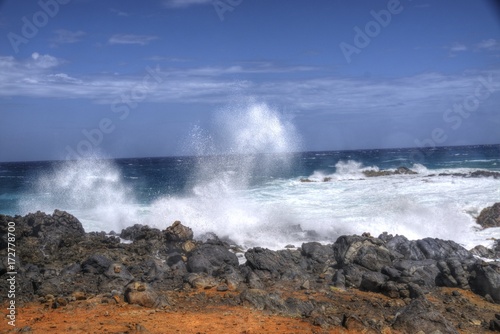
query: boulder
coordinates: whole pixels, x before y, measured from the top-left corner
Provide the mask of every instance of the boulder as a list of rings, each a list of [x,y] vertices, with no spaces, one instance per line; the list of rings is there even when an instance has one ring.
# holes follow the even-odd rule
[[[153,308],[158,308],[163,306],[166,304],[164,300],[149,284],[143,282],[139,282],[135,281],[137,282],[132,282],[126,286],[124,296],[127,303],[131,304],[135,304],[146,307]]]
[[[167,241],[176,242],[184,242],[192,239],[193,237],[193,232],[191,228],[185,226],[179,221],[175,221],[172,225],[165,230],[165,234]]]
[[[239,264],[237,256],[222,245],[212,244],[202,244],[192,251],[189,255],[187,263],[187,268],[189,272],[198,273],[204,272],[210,274],[226,266],[230,266],[237,267]]]
[[[482,226],[483,228],[498,227],[500,226],[500,203],[495,203],[493,206],[485,208],[482,210],[476,220],[478,224]]]
[[[322,245],[317,242],[311,242],[307,243],[303,243],[301,247],[302,255],[307,257],[318,263],[334,262],[334,254],[333,249],[331,245]]]
[[[392,262],[390,251],[385,247],[382,240],[375,238],[356,236],[340,236],[333,246],[334,253],[336,260],[339,265],[344,266],[353,263],[372,271],[379,271],[386,266],[391,266]]]
[[[123,239],[134,241],[137,241],[143,239],[149,240],[156,239],[162,239],[162,234],[160,230],[155,228],[152,228],[148,226],[139,224],[135,224],[126,228],[121,231],[120,236]]]
[[[56,210],[52,215],[48,215],[42,212],[31,213],[23,217],[18,216],[12,217],[0,215],[0,249],[7,248],[7,223],[11,221],[15,222],[17,253],[19,253],[21,261],[34,263],[44,261],[50,262],[69,256],[59,250],[75,245],[82,241],[85,237],[85,232],[79,220],[67,212]]]
[[[500,303],[500,263],[498,262],[487,263],[483,262],[476,262],[472,268],[471,278],[469,283],[472,291],[482,296],[486,296],[489,295],[495,303]]]
[[[245,254],[245,257],[247,261],[246,265],[250,267],[252,270],[265,271],[271,274],[271,277],[277,278],[288,279],[303,278],[306,273],[307,264],[301,255],[300,251],[287,249],[287,250],[272,251],[272,250],[257,247],[248,250]]]

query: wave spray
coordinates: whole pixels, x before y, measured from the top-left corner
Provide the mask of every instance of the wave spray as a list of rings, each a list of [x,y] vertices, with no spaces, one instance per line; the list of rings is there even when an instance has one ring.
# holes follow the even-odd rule
[[[180,220],[192,228],[198,236],[212,232],[222,237],[226,237],[243,247],[265,243],[277,245],[286,242],[286,226],[297,225],[290,208],[272,204],[272,199],[257,191],[253,192],[253,188],[264,183],[269,185],[291,168],[295,160],[294,152],[300,151],[300,140],[294,126],[279,113],[265,104],[250,103],[246,105],[228,108],[217,113],[213,125],[214,131],[208,131],[197,127],[192,131],[190,147],[196,152],[196,164],[191,181],[187,183],[185,197],[167,197],[157,200],[151,207],[153,222]]]

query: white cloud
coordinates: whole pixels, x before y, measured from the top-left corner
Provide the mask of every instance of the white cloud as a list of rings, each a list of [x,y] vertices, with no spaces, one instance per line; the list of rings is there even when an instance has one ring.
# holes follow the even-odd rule
[[[261,100],[278,105],[285,105],[303,112],[303,117],[315,114],[338,114],[363,115],[374,114],[397,115],[411,117],[428,113],[442,113],[455,103],[462,102],[467,96],[475,94],[479,76],[486,77],[492,75],[492,85],[495,90],[500,91],[500,70],[488,72],[472,71],[456,76],[437,73],[425,73],[405,78],[378,80],[364,77],[356,78],[346,78],[322,75],[320,69],[310,69],[305,72],[306,67],[281,67],[266,63],[252,63],[221,67],[186,68],[182,67],[158,70],[156,75],[162,79],[160,84],[149,78],[151,85],[147,88],[146,101],[160,103],[187,103],[224,104],[235,96],[258,96]],[[34,53],[30,59],[22,61],[11,57],[0,57],[0,97],[34,97],[71,99],[76,98],[83,98],[99,104],[111,104],[125,94],[130,94],[133,89],[142,85],[149,72],[145,68],[142,74],[134,76],[116,75],[112,73],[82,77],[62,72],[55,66],[62,61],[51,56]],[[297,79],[290,79],[288,75],[281,77],[282,73],[304,73]],[[259,80],[256,74],[274,73],[264,81]],[[39,66],[46,63],[52,66]]]
[[[201,5],[212,4],[214,0],[165,0],[164,3],[165,6],[171,8],[179,8],[188,7],[194,5]]]
[[[477,48],[480,49],[492,50],[496,50],[500,49],[500,43],[498,40],[491,38],[493,39],[490,39],[484,40],[477,44]]]
[[[158,39],[158,37],[157,36],[145,35],[123,34],[116,34],[109,38],[108,43],[113,45],[116,44],[129,44],[146,45],[148,44],[152,41]]]
[[[466,51],[469,49],[463,44],[459,43],[455,43],[448,49],[452,52],[461,52]]]
[[[86,33],[80,30],[76,31],[71,31],[63,29],[59,29],[59,30],[54,31],[55,35],[51,40],[52,43],[51,46],[57,46],[61,44],[70,44],[75,43],[81,40],[84,35],[85,37]]]
[[[130,16],[130,14],[126,12],[122,11],[112,8],[111,7],[110,11],[118,16],[126,17]]]
[[[36,67],[44,69],[46,69],[58,66],[60,64],[60,60],[52,56],[48,55],[41,55],[37,52],[34,52],[31,57],[33,61],[29,63],[30,68],[31,67]]]

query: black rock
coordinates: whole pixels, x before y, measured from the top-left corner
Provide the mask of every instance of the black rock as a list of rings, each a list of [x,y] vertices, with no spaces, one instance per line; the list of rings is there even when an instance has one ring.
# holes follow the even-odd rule
[[[479,295],[484,296],[489,295],[496,303],[500,303],[500,263],[498,262],[487,263],[481,262],[476,262],[471,269],[471,273],[470,286],[472,290]]]
[[[432,304],[423,298],[415,299],[407,306],[400,311],[393,324],[393,328],[404,333],[415,333],[419,332],[430,333],[441,333],[458,334],[458,332],[450,322],[443,317],[443,315],[436,310]]]
[[[305,278],[307,266],[305,259],[301,255],[300,251],[296,250],[288,250],[272,251],[268,249],[264,249],[256,246],[256,248],[250,249],[244,254],[247,261],[246,265],[255,270],[264,271],[270,273],[272,277],[286,279]]]
[[[495,227],[496,227],[500,226],[500,203],[495,203],[493,206],[489,207],[483,209],[477,218],[476,222],[484,228]]]
[[[340,236],[333,246],[334,253],[337,263],[342,266],[350,264],[356,264],[372,271],[380,271],[383,267],[392,265],[392,261],[390,252],[384,245],[383,241],[379,239],[356,236]]]
[[[235,254],[231,252],[223,246],[219,245],[206,244],[202,244],[189,254],[187,265],[188,271],[196,273],[204,272],[210,274],[220,269],[225,266],[230,266],[237,267],[239,263]]]

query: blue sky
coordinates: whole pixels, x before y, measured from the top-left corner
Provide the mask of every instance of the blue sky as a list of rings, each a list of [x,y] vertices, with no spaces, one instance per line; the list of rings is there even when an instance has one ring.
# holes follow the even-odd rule
[[[64,159],[71,152],[86,151],[87,145],[109,157],[163,156],[188,154],[185,143],[196,126],[207,127],[219,110],[250,100],[267,104],[293,123],[301,137],[303,150],[328,150],[500,143],[500,14],[494,1],[478,0],[315,0],[159,0],[139,1],[55,0],[23,1],[7,0],[0,3],[0,161]]]

